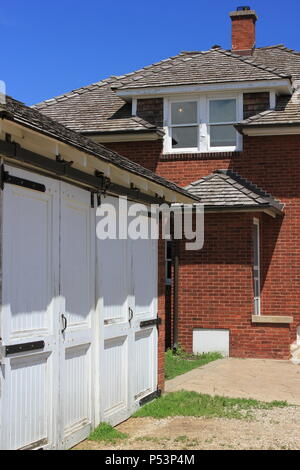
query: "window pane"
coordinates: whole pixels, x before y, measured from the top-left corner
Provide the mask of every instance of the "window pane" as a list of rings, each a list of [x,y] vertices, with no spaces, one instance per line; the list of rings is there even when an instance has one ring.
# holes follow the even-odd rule
[[[213,147],[217,147],[236,146],[236,131],[233,125],[220,125],[216,126],[210,126],[210,146]]]
[[[210,123],[232,122],[236,122],[236,99],[224,99],[222,100],[210,100],[209,104]]]
[[[171,103],[171,116],[172,124],[188,124],[197,123],[197,102],[179,102],[175,103]]]
[[[198,143],[198,127],[174,127],[176,128],[172,128],[172,148],[190,148],[197,147]]]

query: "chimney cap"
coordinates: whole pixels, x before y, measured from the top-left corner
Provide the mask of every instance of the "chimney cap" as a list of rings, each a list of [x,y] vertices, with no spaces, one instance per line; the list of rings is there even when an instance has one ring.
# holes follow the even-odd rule
[[[250,6],[238,6],[236,10],[237,11],[247,11],[251,10]]]
[[[252,17],[254,20],[255,22],[258,18],[258,17],[255,10],[251,10],[250,7],[246,6],[240,6],[242,7],[237,7],[237,10],[235,11],[230,12],[229,15],[232,19],[246,17]]]

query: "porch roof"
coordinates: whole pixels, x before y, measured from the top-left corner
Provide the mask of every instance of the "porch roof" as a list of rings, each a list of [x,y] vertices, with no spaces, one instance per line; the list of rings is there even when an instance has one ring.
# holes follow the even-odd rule
[[[271,211],[277,213],[281,213],[283,209],[284,205],[269,194],[251,182],[242,177],[237,173],[230,170],[218,169],[211,174],[186,186],[185,189],[194,195],[200,198],[201,202],[205,204],[205,209],[215,211],[222,210],[233,211],[237,210],[244,211],[252,210],[263,211]]]

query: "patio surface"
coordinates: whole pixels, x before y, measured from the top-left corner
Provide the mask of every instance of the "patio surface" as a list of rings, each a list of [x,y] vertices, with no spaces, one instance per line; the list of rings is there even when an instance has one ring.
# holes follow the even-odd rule
[[[251,398],[263,401],[271,401],[275,400],[286,401],[291,404],[300,405],[300,365],[294,365],[289,361],[266,359],[247,359],[225,358],[213,362],[167,381],[165,391],[170,392],[181,390],[195,391],[212,395],[217,395],[226,396],[234,398]]]

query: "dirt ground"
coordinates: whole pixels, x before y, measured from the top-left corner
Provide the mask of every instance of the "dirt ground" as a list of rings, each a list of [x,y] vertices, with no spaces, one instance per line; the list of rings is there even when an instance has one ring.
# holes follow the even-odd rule
[[[291,406],[284,408],[276,408],[272,410],[254,410],[252,419],[248,420],[184,417],[172,417],[163,419],[143,418],[132,418],[119,425],[117,429],[128,434],[128,438],[115,444],[106,445],[102,443],[86,440],[75,447],[76,450],[100,450],[104,449],[121,450],[175,450],[234,449],[241,450],[245,449],[268,450],[300,450],[300,407]]]

